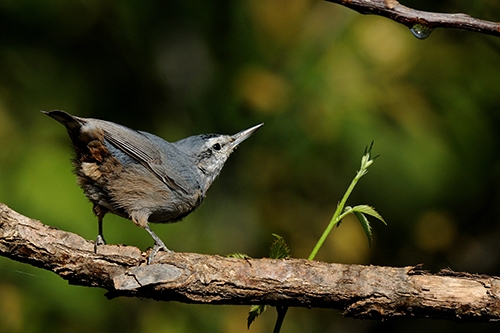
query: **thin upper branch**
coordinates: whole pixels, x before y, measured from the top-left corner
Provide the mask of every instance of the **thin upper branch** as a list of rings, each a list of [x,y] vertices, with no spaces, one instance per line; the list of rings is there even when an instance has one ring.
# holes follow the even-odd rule
[[[0,203],[0,255],[52,271],[73,284],[102,288],[108,290],[108,297],[125,296],[191,303],[230,304],[263,304],[305,307],[324,307],[342,309],[346,316],[368,319],[378,319],[424,317],[468,321],[492,321],[500,319],[500,278],[447,271],[435,275],[429,274],[416,267],[390,267],[332,264],[302,259],[275,260],[269,259],[238,259],[190,253],[159,253],[152,264],[146,265],[147,254],[134,247],[119,245],[99,246],[98,253],[94,253],[94,244],[75,234],[59,230],[19,214]]]
[[[432,29],[439,28],[452,28],[472,31],[495,36],[500,36],[500,23],[483,20],[471,17],[470,15],[458,13],[454,14],[429,12],[417,10],[401,5],[397,0],[325,0],[327,1],[339,4],[354,10],[362,14],[373,14],[385,17],[397,22],[405,25],[410,28],[416,24],[420,24],[428,27]]]

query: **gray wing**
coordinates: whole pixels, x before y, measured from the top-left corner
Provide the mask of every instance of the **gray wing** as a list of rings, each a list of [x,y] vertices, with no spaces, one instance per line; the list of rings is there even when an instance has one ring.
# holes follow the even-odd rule
[[[181,175],[171,163],[162,156],[157,143],[153,142],[145,135],[138,131],[114,123],[96,119],[86,119],[93,122],[104,131],[104,136],[107,141],[140,163],[148,169],[160,180],[171,189],[175,191],[181,191],[188,195],[188,185]],[[165,141],[164,144],[166,146],[171,144]]]

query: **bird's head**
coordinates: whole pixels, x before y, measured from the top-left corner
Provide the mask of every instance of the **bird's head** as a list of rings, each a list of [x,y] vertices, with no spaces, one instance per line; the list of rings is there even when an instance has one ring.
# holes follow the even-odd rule
[[[228,158],[238,145],[249,137],[259,128],[264,124],[257,125],[232,135],[212,134],[205,134],[188,137],[175,143],[179,149],[186,153],[195,164],[199,170],[202,176],[204,188],[207,189],[219,174]]]

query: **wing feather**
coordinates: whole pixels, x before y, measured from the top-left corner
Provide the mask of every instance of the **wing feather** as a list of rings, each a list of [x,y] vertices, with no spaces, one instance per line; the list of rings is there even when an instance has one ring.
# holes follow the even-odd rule
[[[92,119],[93,122],[97,122],[97,126],[103,129],[105,139],[118,149],[122,151],[140,163],[148,169],[160,180],[171,189],[175,191],[181,191],[188,195],[188,185],[173,165],[169,161],[162,158],[162,154],[155,143],[145,135],[138,131],[113,123],[96,119]],[[165,145],[171,144],[165,141]],[[176,149],[174,146],[172,149]]]

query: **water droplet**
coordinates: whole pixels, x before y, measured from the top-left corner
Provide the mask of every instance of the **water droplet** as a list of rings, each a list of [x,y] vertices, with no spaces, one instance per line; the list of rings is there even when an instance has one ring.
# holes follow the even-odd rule
[[[432,32],[434,29],[427,26],[423,24],[414,24],[410,29],[414,36],[419,39],[424,39],[428,37]]]

